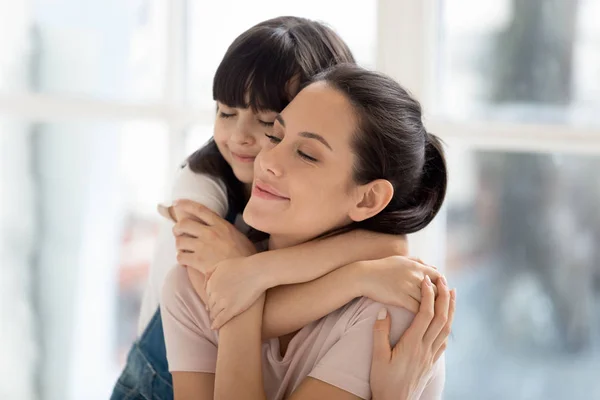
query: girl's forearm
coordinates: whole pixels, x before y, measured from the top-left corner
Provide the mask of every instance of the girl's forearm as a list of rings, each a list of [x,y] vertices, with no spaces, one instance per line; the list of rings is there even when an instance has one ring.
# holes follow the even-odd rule
[[[269,287],[308,282],[321,277],[343,266],[359,261],[377,259],[395,255],[406,255],[408,248],[406,237],[400,236],[384,235],[361,230],[354,230],[346,233],[312,241],[288,248],[259,253],[248,258],[250,268],[260,268],[268,279]]]
[[[362,263],[357,262],[338,269],[318,279],[306,283],[282,286],[276,287],[267,291],[266,300],[263,314],[262,337],[266,339],[280,336],[297,331],[304,326],[323,317],[349,302],[353,299],[362,295],[361,282],[364,269]]]
[[[261,346],[261,331],[262,319],[265,297],[263,294],[248,310],[232,319],[219,330],[219,341],[215,381],[214,399],[222,399],[226,400],[233,399],[265,400],[266,396],[264,391],[262,375]]]

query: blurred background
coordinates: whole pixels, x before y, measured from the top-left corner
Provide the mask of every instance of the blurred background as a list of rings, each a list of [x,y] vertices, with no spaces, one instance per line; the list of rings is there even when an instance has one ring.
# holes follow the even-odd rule
[[[0,0],[0,398],[12,400],[107,399],[136,333],[137,316],[157,233],[156,203],[162,199],[180,162],[211,136],[213,119],[212,76],[229,43],[241,32],[264,19],[286,14],[318,19],[329,24],[346,40],[361,65],[387,72],[411,90],[425,104],[427,127],[447,142],[451,188],[443,212],[433,225],[410,240],[415,254],[445,270],[451,285],[457,287],[459,306],[447,355],[446,399],[600,399],[600,209],[600,0],[313,0],[295,1],[267,0],[215,2],[185,0]]]

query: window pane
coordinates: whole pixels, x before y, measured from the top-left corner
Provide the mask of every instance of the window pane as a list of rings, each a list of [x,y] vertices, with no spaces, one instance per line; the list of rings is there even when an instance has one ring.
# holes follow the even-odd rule
[[[37,380],[44,398],[104,400],[108,397],[136,333],[140,302],[153,252],[159,218],[156,212],[156,203],[163,199],[168,175],[168,135],[166,125],[145,121],[113,122],[109,121],[65,122],[42,124],[28,121],[0,118],[0,223],[0,315],[3,339],[0,343],[0,365],[6,370],[18,364],[14,374],[0,376],[0,390],[8,398],[33,399]]]
[[[491,2],[472,0],[443,0],[441,8],[441,27],[439,46],[439,72],[438,113],[454,119],[478,118],[556,123],[599,124],[597,111],[600,106],[600,26],[596,21],[600,11],[600,2],[593,0],[499,0]]]
[[[599,156],[489,152],[454,149],[449,160],[452,183],[448,197],[447,272],[450,282],[457,287],[458,310],[447,355],[446,399],[549,399],[590,399],[590,393],[600,393],[597,372],[600,368],[600,333],[597,329],[600,318],[600,210],[600,182],[597,177],[600,161]]]
[[[166,2],[162,0],[141,0],[131,1],[109,0],[104,1],[88,0],[44,0],[20,1],[0,0],[0,88],[2,92],[17,92],[28,91],[71,96],[86,96],[109,100],[153,101],[161,97],[164,82],[166,27]]]
[[[191,154],[205,145],[208,140],[213,136],[213,125],[203,124],[201,125],[197,125],[193,127],[186,133],[185,140],[185,152],[186,156]]]
[[[225,2],[210,2],[188,1],[188,36],[188,58],[189,100],[206,108],[212,108],[212,82],[214,74],[227,48],[238,35],[255,24],[267,19],[284,15],[294,15],[322,21],[330,25],[348,44],[359,63],[369,67],[375,67],[376,37],[376,0],[344,3],[342,13],[340,2],[335,0],[312,0],[293,2],[285,2],[277,0],[264,0],[256,2],[241,1]],[[360,21],[360,26],[357,30],[357,21]]]

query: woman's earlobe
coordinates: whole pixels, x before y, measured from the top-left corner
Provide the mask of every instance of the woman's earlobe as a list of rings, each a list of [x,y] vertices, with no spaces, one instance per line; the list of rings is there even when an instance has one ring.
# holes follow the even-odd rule
[[[365,220],[374,216],[381,212],[389,203],[393,197],[394,191],[392,184],[387,180],[379,179],[362,186],[358,188],[357,200],[356,204],[350,212],[349,215],[354,222],[359,222]]]

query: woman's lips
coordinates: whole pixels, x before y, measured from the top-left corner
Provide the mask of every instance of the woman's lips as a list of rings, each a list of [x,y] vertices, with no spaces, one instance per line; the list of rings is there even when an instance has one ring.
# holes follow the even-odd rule
[[[277,191],[273,188],[263,183],[255,182],[252,192],[252,195],[268,200],[290,201],[289,198],[282,195]]]
[[[255,156],[245,155],[236,153],[232,151],[231,152],[233,158],[240,162],[247,163],[253,163],[255,159]]]

